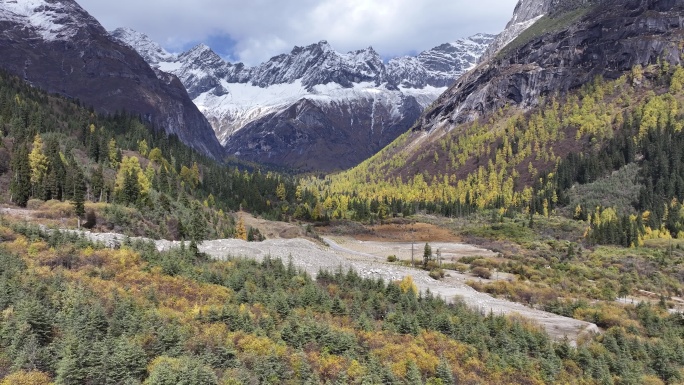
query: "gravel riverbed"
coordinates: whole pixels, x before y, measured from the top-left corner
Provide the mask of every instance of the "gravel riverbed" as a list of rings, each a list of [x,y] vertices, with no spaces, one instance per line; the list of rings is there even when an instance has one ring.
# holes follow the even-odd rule
[[[199,250],[219,260],[235,257],[243,257],[260,261],[268,257],[282,259],[286,264],[291,260],[295,266],[315,277],[321,269],[330,271],[354,269],[363,277],[397,282],[406,276],[412,276],[417,287],[423,292],[427,290],[449,301],[460,299],[472,308],[484,313],[515,315],[534,321],[546,330],[553,338],[560,339],[567,338],[574,343],[581,334],[600,332],[595,324],[569,318],[542,311],[476,291],[457,278],[446,281],[438,281],[431,278],[426,271],[386,262],[386,256],[399,254],[403,259],[411,249],[411,244],[392,242],[363,242],[348,238],[335,240],[326,238],[327,247],[302,238],[293,239],[271,239],[258,243],[251,243],[240,240],[230,239],[205,241],[199,246]],[[441,248],[451,257],[462,255],[471,255],[494,256],[493,252],[468,245],[453,243],[440,243],[432,246]],[[109,233],[95,233],[83,232],[89,239],[109,245],[120,243],[125,239],[124,235]],[[167,250],[174,247],[180,247],[180,242],[154,241],[158,250]],[[419,246],[416,255],[422,256],[422,246]]]

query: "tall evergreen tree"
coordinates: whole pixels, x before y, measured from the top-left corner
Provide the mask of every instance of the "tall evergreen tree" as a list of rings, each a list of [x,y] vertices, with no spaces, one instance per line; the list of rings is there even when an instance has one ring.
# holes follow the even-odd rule
[[[20,207],[26,207],[28,201],[31,195],[31,170],[29,162],[29,154],[27,145],[18,143],[13,155],[12,168],[13,175],[10,187],[12,201]]]
[[[101,201],[103,197],[105,184],[102,166],[98,164],[98,167],[92,172],[91,181],[91,188],[92,200],[96,202]]]
[[[428,244],[430,243],[426,243],[424,248],[423,261],[423,267],[425,268],[429,267],[428,266],[429,261],[432,259],[432,253],[431,246]]]
[[[137,202],[140,196],[140,190],[138,182],[138,177],[133,171],[128,171],[125,176],[123,188],[121,192],[122,201],[127,204],[133,204]]]
[[[437,368],[436,373],[436,377],[441,380],[443,384],[448,385],[455,385],[455,380],[451,368],[448,362],[443,358],[442,358]]]
[[[73,168],[74,168],[73,172],[74,176],[73,183],[73,196],[72,201],[75,211],[76,215],[80,218],[85,214],[85,196],[87,191],[85,179],[83,173],[78,166],[74,165]]]

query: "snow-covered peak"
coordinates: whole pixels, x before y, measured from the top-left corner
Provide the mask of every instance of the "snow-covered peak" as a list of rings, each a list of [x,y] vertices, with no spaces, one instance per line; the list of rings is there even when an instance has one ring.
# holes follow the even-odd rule
[[[278,55],[258,66],[249,68],[240,63],[234,64],[227,62],[205,44],[200,44],[179,55],[169,54],[145,35],[129,29],[118,29],[111,34],[135,49],[155,67],[178,76],[193,97],[214,89],[214,94],[223,95],[224,91],[219,86],[222,81],[232,84],[249,84],[262,88],[283,84],[292,84],[299,80],[306,90],[313,90],[315,86],[335,83],[344,88],[351,88],[360,83],[371,83],[377,86],[384,84],[393,89],[399,87],[420,89],[429,86],[436,88],[447,87],[472,66],[495,36],[484,34],[479,34],[435,47],[416,56],[392,59],[387,65],[373,47],[344,53],[337,52],[325,39],[307,46],[295,46],[290,53]]]
[[[6,20],[21,25],[35,33],[45,41],[66,40],[73,38],[81,29],[88,27],[101,28],[100,24],[73,0],[0,0],[0,20]]]
[[[202,43],[195,46],[189,50],[177,56],[176,60],[186,63],[195,63],[197,64],[202,63],[209,66],[218,65],[224,65],[227,63],[208,46]]]
[[[333,49],[327,41],[322,41],[305,47],[295,47],[289,54],[285,54],[274,57],[252,70],[251,82],[260,87],[265,87],[276,84],[290,84],[298,80],[308,89],[321,84],[336,83],[344,87],[352,87],[353,83],[370,82],[380,83],[384,81],[384,68],[381,57],[371,48],[342,54]]]
[[[212,49],[207,45],[203,43],[201,43],[196,45],[186,52],[186,54],[193,55],[201,55],[207,53],[214,53]]]
[[[478,33],[466,39],[478,44],[487,45],[491,44],[491,43],[496,36],[496,35],[482,33]]]
[[[160,63],[165,62],[174,61],[177,57],[167,51],[145,34],[141,33],[129,28],[119,28],[110,32],[110,35],[134,49],[152,66],[158,66]]]
[[[443,87],[448,86],[461,75],[474,66],[478,59],[495,37],[494,35],[478,34],[468,38],[460,39],[450,43],[446,43],[423,52],[416,56],[407,56],[390,60],[386,67],[391,81],[408,88],[422,88],[428,85],[435,87]]]

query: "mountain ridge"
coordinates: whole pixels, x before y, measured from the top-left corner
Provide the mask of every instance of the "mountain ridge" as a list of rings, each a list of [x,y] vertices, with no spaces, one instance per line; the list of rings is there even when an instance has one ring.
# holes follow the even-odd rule
[[[99,23],[73,0],[4,0],[0,5],[0,53],[3,57],[2,67],[36,86],[49,92],[80,100],[84,104],[93,106],[98,113],[113,114],[125,111],[139,115],[146,122],[173,135],[203,153],[216,159],[223,159],[224,151],[216,139],[207,120],[192,102],[183,86],[176,77],[158,74],[135,51],[113,39]]]
[[[369,157],[411,127],[422,111],[459,76],[473,65],[493,36],[482,34],[442,45],[413,57],[394,58],[386,64],[372,47],[345,53],[336,52],[325,40],[306,46],[296,46],[289,53],[278,55],[255,67],[226,62],[206,45],[200,44],[181,54],[171,55],[145,35],[129,29],[117,29],[112,35],[140,52],[154,66],[179,77],[195,102],[212,124],[217,136],[229,153],[250,161],[283,164],[304,171],[332,171],[354,166]]]
[[[617,78],[637,65],[646,66],[662,58],[674,64],[680,63],[679,48],[670,49],[670,45],[675,44],[676,34],[682,27],[681,18],[671,17],[664,11],[657,11],[658,7],[674,9],[676,1],[631,1],[622,13],[611,12],[611,7],[623,4],[612,0],[596,0],[592,1],[577,1],[574,8],[567,5],[559,8],[550,8],[552,16],[535,17],[536,22],[502,50],[514,45],[514,51],[490,57],[469,73],[441,96],[434,109],[427,111],[421,119],[421,128],[429,130],[443,124],[469,122],[510,104],[527,108],[536,104],[540,97],[551,95],[557,92],[566,92],[589,82],[596,76],[603,76],[610,80]],[[550,6],[558,3],[546,0]]]
[[[680,108],[665,95],[670,79],[682,75],[682,46],[679,39],[684,29],[684,2],[665,0],[657,1],[633,0],[626,4],[615,0],[605,0],[597,3],[576,2],[577,8],[563,8],[542,16],[505,47],[464,75],[423,113],[413,130],[403,135],[376,155],[355,168],[327,179],[332,194],[412,200],[418,195],[427,201],[445,202],[445,207],[511,208],[531,210],[546,216],[561,194],[546,187],[562,161],[579,163],[588,156],[602,151],[624,128],[641,120],[641,111],[659,104],[669,118],[649,118],[661,125],[676,117]],[[565,175],[563,184],[574,177]],[[629,138],[633,149],[635,138]],[[636,131],[645,130],[637,124]],[[649,86],[640,88],[642,82]]]

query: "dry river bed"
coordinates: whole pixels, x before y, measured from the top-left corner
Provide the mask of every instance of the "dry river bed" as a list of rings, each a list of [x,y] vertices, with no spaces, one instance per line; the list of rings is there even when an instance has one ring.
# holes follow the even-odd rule
[[[240,240],[232,239],[205,241],[199,246],[199,250],[219,260],[234,257],[243,257],[260,261],[268,257],[281,259],[286,263],[291,260],[294,265],[315,277],[320,270],[355,269],[362,277],[375,279],[380,278],[386,281],[397,281],[410,275],[421,292],[429,291],[449,301],[459,298],[472,308],[484,313],[515,315],[534,321],[544,328],[553,338],[560,339],[567,337],[573,343],[583,334],[598,333],[600,329],[594,324],[538,310],[476,291],[464,283],[464,277],[450,272],[452,278],[441,281],[433,280],[426,271],[385,262],[388,255],[395,255],[404,260],[410,260],[412,244],[399,242],[365,242],[346,237],[324,238],[328,247],[301,238],[291,239],[270,239],[260,243],[250,243]],[[448,260],[466,255],[495,256],[492,252],[469,245],[454,243],[431,243],[434,252],[439,248],[443,258]],[[125,240],[123,235],[108,233],[90,233],[83,233],[93,241],[100,241],[107,245]],[[158,250],[166,250],[179,246],[179,242],[162,241],[154,241]],[[416,244],[414,247],[415,259],[421,258],[424,244]]]

